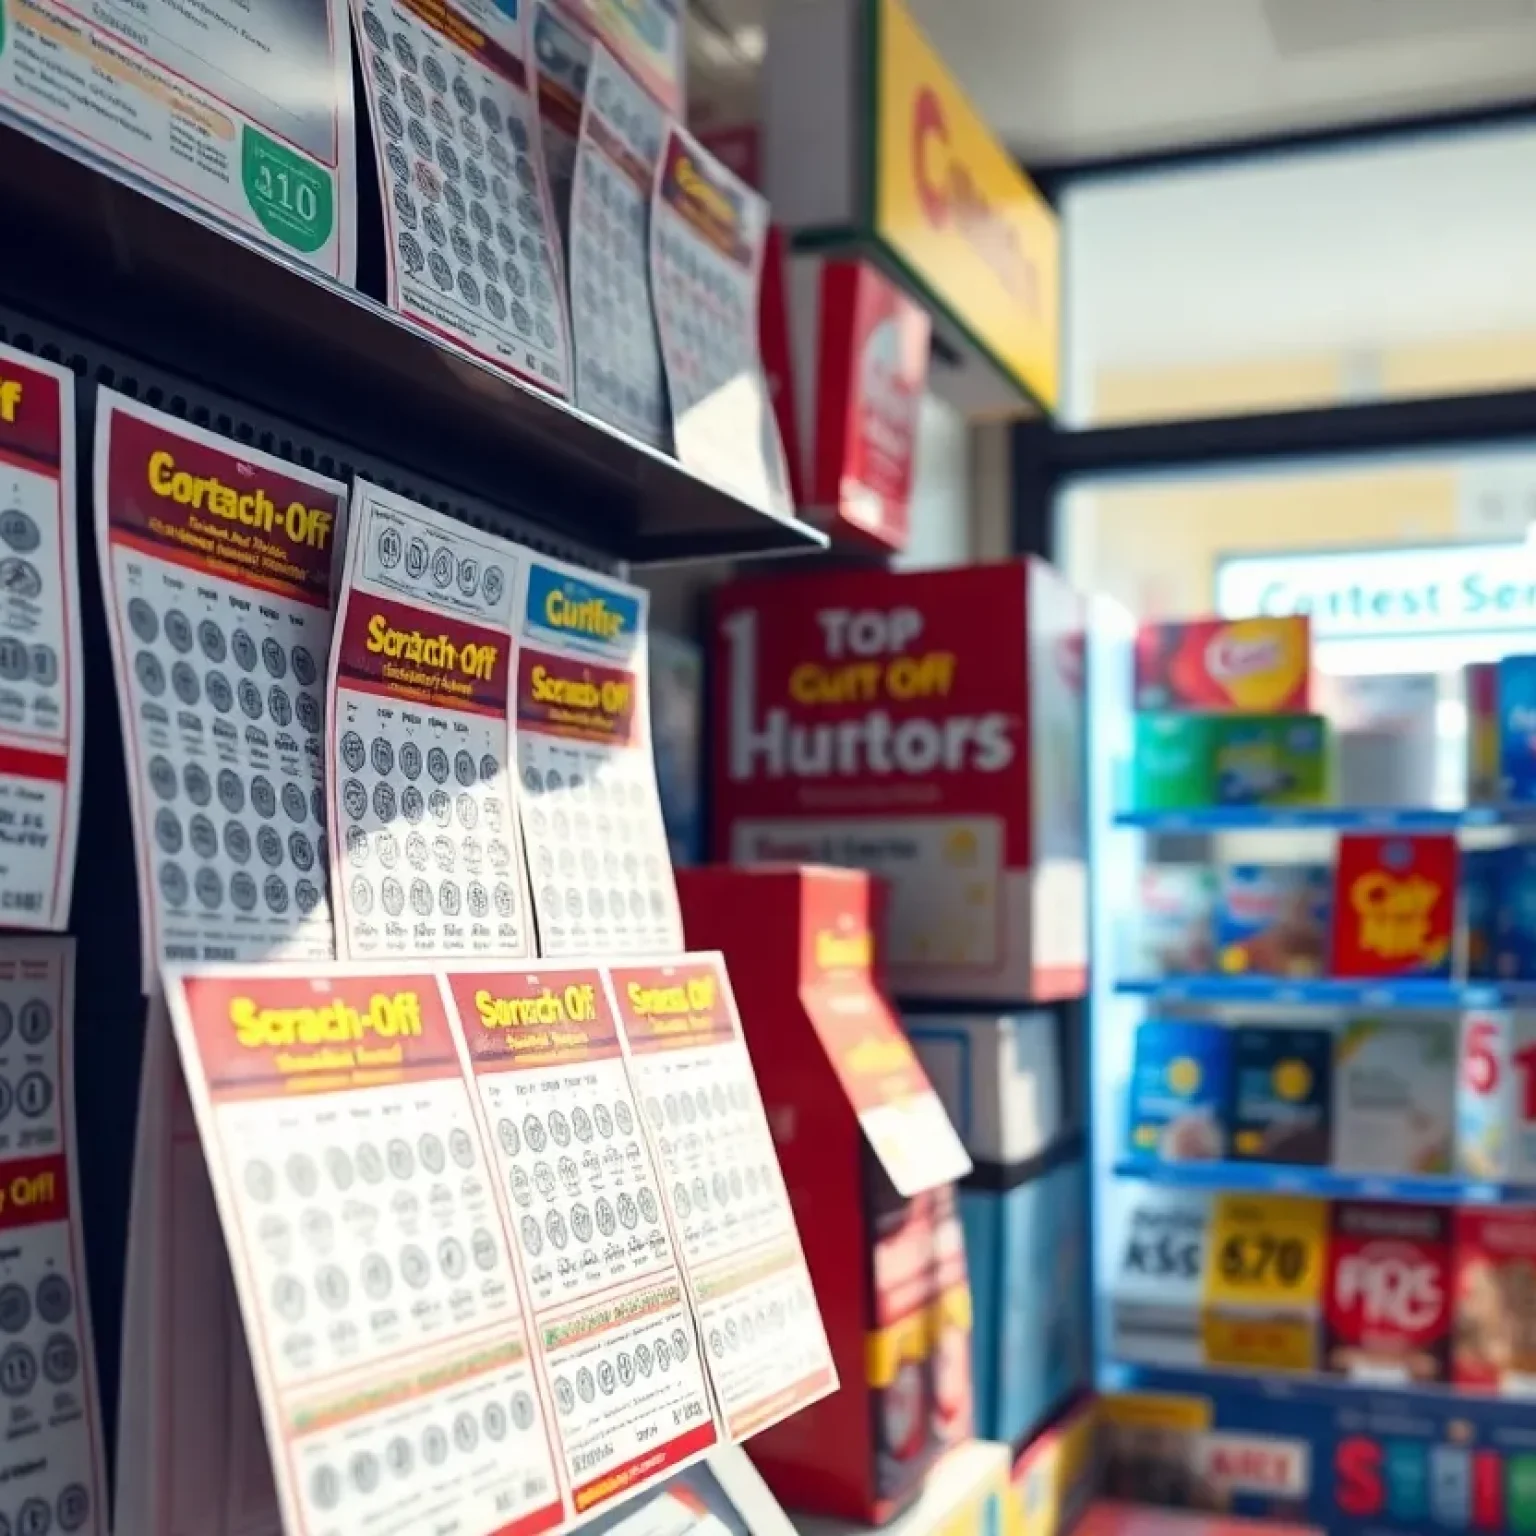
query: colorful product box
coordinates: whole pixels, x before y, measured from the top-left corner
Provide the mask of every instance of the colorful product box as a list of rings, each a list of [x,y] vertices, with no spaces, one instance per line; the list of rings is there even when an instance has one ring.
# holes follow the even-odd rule
[[[1499,796],[1506,801],[1516,803],[1536,801],[1536,655],[1505,657],[1499,661],[1497,669],[1497,710],[1499,765]]]
[[[934,997],[1019,1003],[1081,996],[1086,983],[1087,936],[1084,606],[1052,567],[1027,559],[958,569],[903,573],[865,568],[743,580],[717,591],[712,620],[712,844],[714,857],[740,865],[789,861],[869,869],[888,885],[884,946],[892,990],[904,1000]]]
[[[1468,1390],[1529,1397],[1536,1389],[1536,1209],[1503,1210],[1463,1208],[1455,1211],[1453,1381]]]
[[[1332,1205],[1324,1315],[1325,1334],[1324,1365],[1329,1372],[1376,1384],[1422,1384],[1447,1378],[1452,1325],[1451,1212],[1448,1207],[1344,1201]]]
[[[1353,1020],[1342,1028],[1336,1038],[1334,1060],[1333,1163],[1343,1171],[1399,1174],[1437,1174],[1450,1172],[1455,1126],[1456,1027],[1450,1020],[1405,1017],[1380,1020]]]
[[[1227,1155],[1228,1139],[1225,1118],[1230,1097],[1232,1065],[1231,1033],[1215,1023],[1153,1019],[1144,1021],[1137,1029],[1130,1091],[1128,1148],[1132,1157],[1153,1161],[1219,1161]]]
[[[1210,619],[1142,625],[1136,638],[1134,698],[1137,710],[1178,710],[1264,714],[1306,712],[1310,701],[1310,623],[1307,617],[1286,616],[1236,620]]]
[[[856,1522],[881,1523],[918,1495],[959,1399],[954,1364],[967,1356],[937,1323],[963,1317],[954,1274],[955,1245],[933,1193],[969,1172],[971,1164],[876,978],[877,883],[861,871],[786,866],[739,869],[714,866],[678,872],[685,929],[731,955],[741,1017],[841,1385],[836,1392],[752,1438],[749,1452],[774,1494],[788,1507]]]
[[[1205,865],[1144,865],[1139,873],[1136,909],[1132,919],[1135,925],[1135,951],[1130,974],[1149,978],[1210,973],[1214,967],[1214,928],[1217,894],[1217,873]]]
[[[1498,979],[1508,981],[1536,979],[1536,844],[1513,844],[1497,851],[1496,880],[1497,894],[1494,923],[1494,970]]]
[[[1205,1364],[1202,1318],[1203,1286],[1211,1222],[1211,1202],[1204,1193],[1160,1187],[1139,1181],[1120,1180],[1110,1188],[1106,1244],[1111,1264],[1108,1355],[1116,1361],[1181,1369],[1198,1369]]]
[[[974,1180],[961,1187],[960,1198],[975,1306],[973,1368],[976,1390],[977,1434],[1015,1444],[1033,1432],[1061,1403],[1087,1386],[1089,1371],[1089,1283],[1087,1267],[1087,1202],[1084,1163],[1079,1149],[1070,1160],[1009,1187],[982,1188]]]
[[[1315,977],[1327,972],[1334,871],[1326,865],[1242,865],[1228,866],[1221,872],[1215,931],[1217,966],[1225,974],[1289,977]]]
[[[1498,927],[1505,869],[1511,849],[1506,848],[1462,850],[1460,895],[1463,971],[1469,980],[1490,980],[1498,976]]]
[[[1228,1125],[1233,1160],[1300,1165],[1326,1165],[1331,1158],[1332,1078],[1333,1034],[1328,1029],[1252,1026],[1237,1028],[1233,1045],[1233,1096]]]
[[[1498,701],[1498,667],[1496,663],[1473,663],[1464,669],[1464,694],[1467,717],[1467,801],[1472,804],[1493,802],[1501,797],[1500,735]]]
[[[1143,811],[1193,809],[1214,805],[1271,806],[1319,804],[1326,799],[1328,786],[1327,723],[1318,715],[1235,716],[1156,714],[1140,713],[1135,720],[1133,794],[1135,808]]]
[[[1456,897],[1459,880],[1458,848],[1454,836],[1348,835],[1340,838],[1335,868],[1332,953],[1334,973],[1342,977],[1449,977],[1456,936]]]
[[[1516,1183],[1536,1183],[1536,1013],[1475,1012],[1463,1015],[1456,1086],[1456,1157],[1458,1170],[1470,1178]]]
[[[1038,1010],[1016,1014],[983,1016],[904,1014],[903,1025],[938,1095],[973,1161],[1009,1167],[1039,1156],[1061,1133],[1065,1116],[1061,1052],[1062,1021],[1053,1012]]]

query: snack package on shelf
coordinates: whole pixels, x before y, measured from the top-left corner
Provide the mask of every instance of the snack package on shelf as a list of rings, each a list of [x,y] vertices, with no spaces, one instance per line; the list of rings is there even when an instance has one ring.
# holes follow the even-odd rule
[[[1112,1358],[1126,1363],[1196,1369],[1204,1362],[1202,1299],[1211,1221],[1211,1197],[1195,1192],[1160,1188],[1139,1182],[1119,1181],[1111,1192],[1105,1228],[1111,1260],[1105,1351]]]
[[[1460,1058],[1456,1078],[1455,1160],[1458,1171],[1472,1179],[1536,1184],[1536,1013],[1476,1011],[1464,1014],[1460,1021]]]
[[[1232,1033],[1219,1023],[1149,1018],[1137,1028],[1129,1100],[1128,1152],[1131,1157],[1148,1161],[1220,1161],[1226,1157],[1230,1146],[1228,1120],[1233,1066]]]
[[[1144,624],[1138,630],[1135,649],[1134,708],[1146,711],[1232,712],[1242,714],[1304,713],[1310,708],[1311,648],[1310,620],[1302,616],[1226,620],[1214,618]]]
[[[1464,668],[1464,698],[1467,715],[1467,750],[1466,797],[1469,804],[1495,802],[1501,797],[1500,729],[1498,707],[1498,665],[1494,663],[1472,663]]]
[[[1450,835],[1348,834],[1339,838],[1334,874],[1332,964],[1335,975],[1350,978],[1387,977],[1445,978],[1450,976],[1456,937],[1459,856],[1456,838]]]
[[[1329,966],[1333,871],[1329,866],[1302,864],[1280,865],[1232,864],[1221,871],[1215,926],[1216,964],[1226,974],[1305,978],[1326,974]]]
[[[1536,844],[1517,843],[1492,851],[1496,862],[1496,890],[1493,926],[1494,972],[1499,981],[1522,981],[1536,979]]]
[[[1341,1026],[1335,1041],[1333,1076],[1333,1163],[1340,1170],[1358,1173],[1439,1174],[1451,1171],[1455,1130],[1457,1040],[1453,1021],[1412,1016],[1358,1019]]]
[[[1471,1391],[1529,1397],[1536,1388],[1536,1210],[1486,1210],[1465,1208],[1454,1212],[1454,1326],[1451,1373],[1456,1386]]]
[[[1496,686],[1499,774],[1499,798],[1506,802],[1520,804],[1536,800],[1536,655],[1506,656],[1498,662]]]
[[[1492,980],[1499,976],[1499,928],[1505,869],[1512,850],[1508,848],[1464,849],[1460,853],[1460,884],[1458,897],[1461,922],[1460,967],[1468,980]]]
[[[1301,714],[1260,716],[1141,713],[1135,716],[1133,808],[1143,811],[1198,809],[1210,806],[1277,806],[1322,804],[1328,799],[1328,723],[1320,716]]]
[[[1233,1094],[1228,1128],[1233,1161],[1326,1166],[1331,1159],[1333,1098],[1332,1082],[1333,1032],[1326,1028],[1247,1025],[1236,1028],[1233,1046]]]
[[[1210,973],[1216,969],[1216,937],[1218,878],[1216,871],[1205,865],[1173,864],[1145,864],[1139,872],[1136,905],[1131,921],[1134,932],[1130,976],[1147,979]]]

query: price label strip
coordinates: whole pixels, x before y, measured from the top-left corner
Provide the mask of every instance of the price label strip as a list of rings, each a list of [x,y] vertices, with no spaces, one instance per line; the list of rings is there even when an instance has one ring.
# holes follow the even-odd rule
[[[344,486],[102,390],[98,396],[95,478],[96,532],[127,762],[138,865],[146,991],[160,962],[331,957],[334,942],[326,890],[325,803],[322,789],[324,668],[330,647],[332,555],[345,515]]]
[[[613,998],[647,1132],[663,1175],[663,1190],[705,1345],[710,1377],[729,1437],[739,1442],[836,1390],[837,1377],[723,962],[715,955],[662,966],[612,970]]]
[[[419,0],[353,0],[381,184],[386,233],[389,301],[401,314],[562,398],[569,394],[569,348],[553,214],[538,147],[538,122],[525,55],[525,30],[517,9],[465,0],[462,6]]]
[[[534,0],[531,17],[544,166],[561,237],[568,235],[572,189],[592,45],[591,37],[551,0]]]
[[[18,929],[59,930],[68,925],[78,829],[83,721],[78,567],[75,540],[74,378],[67,369],[0,346],[0,925]]]
[[[614,1019],[599,970],[551,968],[534,972],[450,973],[448,980],[496,1169],[496,1185],[516,1240],[538,1349],[550,1384],[555,1427],[577,1514],[598,1511],[706,1452],[718,1441],[695,1331],[650,1153],[637,1113]]]
[[[567,1512],[505,1227],[455,1037],[434,978],[267,966],[255,971],[167,972],[167,997],[233,1269],[286,1531],[295,1536],[435,1528],[465,1533],[539,1533],[562,1524]]]
[[[520,810],[541,954],[558,957],[680,952],[685,944],[650,743],[646,630],[648,598],[644,591],[539,557],[530,557],[524,601],[518,670],[516,738]]]
[[[667,393],[651,295],[648,252],[650,196],[666,123],[660,108],[634,83],[601,44],[593,46],[570,204],[569,261],[573,336],[576,362],[576,402],[583,410],[660,449],[670,446]]]
[[[768,223],[768,204],[678,125],[672,123],[663,142],[652,190],[650,244],[651,285],[671,404],[673,436],[678,457],[685,466],[754,505],[780,516],[788,511],[787,472],[759,348],[759,289]]]
[[[1328,1205],[1323,1200],[1227,1194],[1214,1201],[1203,1293],[1203,1330],[1207,1365],[1290,1371],[1317,1370],[1328,1229]]]
[[[0,941],[0,1272],[0,1390],[6,1398],[7,1444],[0,1486],[0,1522],[18,1536],[44,1536],[51,1530],[104,1536],[108,1529],[102,1435],[80,1221],[73,1081],[73,944],[70,940],[30,938]]]
[[[518,575],[518,554],[512,545],[359,481],[330,677],[329,743],[331,843],[339,913],[338,946],[344,957],[464,955],[519,957],[532,953],[518,827],[508,775],[508,684],[512,662],[511,616]]]
[[[46,134],[64,139],[139,183],[217,218],[248,236],[348,284],[354,279],[356,237],[354,139],[350,44],[344,0],[326,0],[264,12],[257,28],[241,0],[211,0],[194,10],[164,3],[75,6],[52,0],[7,7],[5,46],[0,47],[0,117],[8,110]]]

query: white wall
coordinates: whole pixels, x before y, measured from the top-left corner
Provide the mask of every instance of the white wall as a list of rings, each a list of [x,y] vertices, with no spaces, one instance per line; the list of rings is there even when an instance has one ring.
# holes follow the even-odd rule
[[[1154,399],[1159,374],[1176,394],[1180,375],[1228,369],[1238,395],[1264,371],[1304,396],[1327,388],[1334,399],[1437,392],[1447,371],[1523,374],[1536,367],[1536,127],[1511,126],[1086,181],[1065,194],[1064,421],[1089,424],[1108,376],[1145,373]]]

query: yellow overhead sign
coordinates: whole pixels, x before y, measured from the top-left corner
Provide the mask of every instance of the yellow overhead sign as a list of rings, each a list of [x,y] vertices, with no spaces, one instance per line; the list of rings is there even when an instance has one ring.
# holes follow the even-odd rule
[[[1055,410],[1058,392],[1060,258],[1058,224],[1048,204],[977,114],[900,0],[870,0],[874,20],[873,223],[875,236],[928,294],[1004,372],[1048,410]]]

